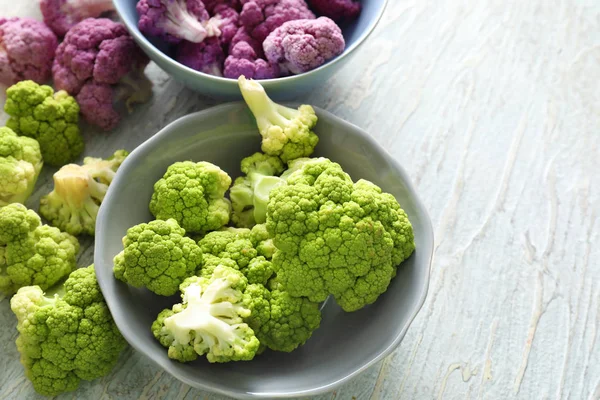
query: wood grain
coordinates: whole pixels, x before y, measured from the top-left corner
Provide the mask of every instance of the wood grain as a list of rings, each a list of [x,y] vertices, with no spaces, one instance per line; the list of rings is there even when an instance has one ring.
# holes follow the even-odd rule
[[[596,0],[393,0],[379,27],[351,64],[303,101],[323,107],[371,132],[407,168],[432,216],[437,242],[429,298],[399,348],[392,355],[337,391],[314,399],[567,399],[600,400],[600,177],[600,3]],[[108,134],[87,130],[87,153],[102,157],[121,147],[133,148],[172,120],[214,104],[178,84],[152,64],[147,70],[155,83],[153,100],[124,120],[117,131]],[[106,378],[84,384],[77,392],[59,397],[105,399],[223,399],[182,385],[129,349],[116,369]],[[6,298],[0,304],[0,399],[36,398],[24,374],[14,345],[16,323]],[[34,2],[0,0],[2,15],[38,15]],[[36,208],[40,196],[49,191],[52,171],[46,170],[29,205]],[[92,262],[90,243],[80,257],[81,266]]]

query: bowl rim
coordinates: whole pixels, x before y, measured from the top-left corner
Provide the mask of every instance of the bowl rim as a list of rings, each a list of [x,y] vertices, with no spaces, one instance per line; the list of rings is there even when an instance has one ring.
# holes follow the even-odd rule
[[[359,131],[364,138],[389,162],[398,173],[407,191],[413,200],[417,213],[423,218],[424,234],[430,246],[418,248],[426,255],[424,284],[420,289],[416,305],[410,314],[407,323],[395,338],[390,345],[376,353],[362,365],[354,367],[344,377],[330,383],[309,389],[292,392],[279,393],[273,392],[243,392],[212,387],[210,384],[202,383],[179,376],[177,372],[173,370],[171,364],[159,361],[149,355],[138,346],[136,336],[131,332],[122,332],[123,337],[133,348],[176,379],[197,389],[241,399],[274,399],[302,397],[320,395],[331,391],[359,375],[379,361],[391,354],[400,344],[414,320],[422,308],[427,297],[430,284],[431,267],[434,253],[434,233],[431,219],[426,209],[406,171],[389,153],[386,149],[364,130],[319,107],[314,107],[317,114],[325,115],[345,127]],[[225,103],[183,116],[170,123],[130,152],[129,156],[125,159],[113,181],[100,208],[96,223],[97,232],[103,231],[109,218],[106,211],[108,205],[112,203],[111,189],[117,186],[126,177],[129,170],[135,167],[137,158],[143,157],[154,147],[153,142],[160,140],[186,121],[196,119],[208,114],[222,112],[228,109],[235,109],[246,103],[240,101]],[[112,260],[105,260],[102,250],[105,241],[103,235],[96,235],[94,250],[94,268],[98,270],[112,264]],[[118,327],[126,324],[126,318],[122,315],[113,313],[114,309],[118,308],[118,300],[110,296],[105,296],[106,302]],[[99,281],[100,290],[104,293],[103,284]]]
[[[146,50],[151,52],[159,58],[161,62],[168,64],[172,67],[179,68],[189,74],[206,79],[214,81],[216,83],[237,84],[237,79],[221,77],[195,70],[180,63],[167,55],[159,49],[144,36],[139,29],[133,29],[125,20],[122,16],[124,13],[124,7],[121,1],[117,0],[112,0],[114,7],[118,14],[123,24],[138,44]],[[388,0],[382,0],[383,3],[379,12],[358,40],[349,47],[340,55],[320,66],[312,70],[300,74],[277,78],[267,79],[261,79],[260,82],[267,87],[276,83],[287,82],[292,82],[314,74],[336,64],[355,52],[371,35],[381,20],[388,4]]]

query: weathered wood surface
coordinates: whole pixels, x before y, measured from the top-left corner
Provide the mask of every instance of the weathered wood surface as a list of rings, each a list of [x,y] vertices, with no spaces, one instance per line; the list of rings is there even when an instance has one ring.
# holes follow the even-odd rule
[[[349,384],[319,399],[600,399],[600,158],[600,3],[596,0],[479,0],[392,0],[384,19],[358,57],[322,88],[303,100],[328,109],[371,132],[406,167],[431,213],[437,241],[428,300],[397,351]],[[121,147],[133,148],[175,118],[214,104],[178,84],[153,65],[147,70],[155,83],[154,99],[125,120],[114,134],[88,132],[87,153],[104,156]],[[118,367],[106,378],[83,384],[78,391],[60,398],[147,399],[221,399],[180,384],[140,355],[128,349]],[[0,301],[0,399],[35,398],[23,373],[14,344],[16,323],[6,299]],[[38,15],[34,1],[0,0],[1,15]],[[34,208],[41,195],[49,190],[51,171],[46,171],[30,204]],[[88,247],[81,256],[81,266],[92,261],[92,249]]]

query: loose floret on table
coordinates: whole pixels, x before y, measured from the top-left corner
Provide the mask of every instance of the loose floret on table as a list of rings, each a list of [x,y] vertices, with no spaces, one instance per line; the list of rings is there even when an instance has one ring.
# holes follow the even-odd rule
[[[193,361],[199,356],[205,356],[210,363],[217,363],[252,360],[258,351],[260,343],[252,329],[243,321],[252,313],[244,304],[244,292],[247,286],[247,280],[240,272],[226,266],[218,266],[210,277],[190,277],[181,284],[182,302],[161,312],[152,326],[152,332],[162,345],[168,348],[168,357],[183,362]]]
[[[38,141],[42,154],[45,163],[52,166],[61,166],[76,159],[82,152],[84,148],[84,144],[79,127],[79,106],[76,100],[65,91],[55,92],[50,86],[40,85],[32,81],[22,81],[10,87],[7,91],[7,99],[4,109],[11,118],[7,122],[7,126],[13,129],[18,134],[34,138]]]
[[[231,206],[230,201],[224,197],[231,184],[231,179],[227,173],[211,163],[186,161],[172,164],[161,179],[155,183],[154,190],[149,207],[152,214],[158,219],[175,219],[186,232],[191,234],[198,233],[203,233],[218,229],[226,225],[229,221]]]
[[[0,18],[0,84],[9,85],[25,80],[32,80],[39,83],[43,83],[49,80],[51,76],[51,67],[58,44],[58,40],[54,33],[43,23],[29,18],[15,18]]]
[[[262,136],[262,149],[266,154],[280,157],[282,161],[287,162],[298,158],[311,156],[318,141],[318,137],[312,130],[318,119],[313,108],[309,105],[302,105],[297,110],[275,103],[269,98],[264,89],[259,83],[253,80],[249,80],[242,76],[239,80],[239,85],[245,101],[255,117],[259,131]]]
[[[48,289],[64,278],[76,268],[76,257],[79,250],[79,244],[76,238],[56,228],[41,224],[40,217],[33,211],[18,203],[14,203],[4,207],[0,208],[0,292],[10,295],[22,287],[30,285],[38,285],[44,290]]]
[[[138,27],[142,33],[152,36],[159,37],[171,43],[178,43],[183,40],[195,43],[200,43],[208,37],[217,36],[221,34],[217,21],[210,19],[210,16],[202,0],[139,0],[136,6],[139,17]]]
[[[40,0],[40,8],[45,22],[54,32],[57,36],[62,37],[75,25],[85,19],[98,17],[103,14],[114,10],[114,6],[112,0]]]
[[[0,207],[4,206],[11,203],[23,203],[28,199],[32,192],[36,183],[43,164],[42,156],[38,142],[34,139],[27,137],[17,135],[14,131],[7,127],[0,127]]]
[[[73,235],[87,234],[93,236],[95,232],[95,225],[99,208],[118,169],[128,154],[126,150],[119,150],[106,160],[99,158],[85,157],[83,165],[67,164],[54,174],[54,189],[47,195],[42,198],[40,204],[40,214],[52,225]]]
[[[265,39],[263,46],[266,58],[270,63],[279,65],[281,71],[285,74],[300,74],[314,69],[343,53],[345,46],[345,41],[341,30],[335,22],[325,16],[314,20],[297,20],[287,22],[275,30]]]
[[[58,293],[51,297],[44,295],[43,289],[38,286],[29,286],[21,288],[11,300],[11,308],[18,320],[17,328],[19,332],[16,342],[27,377],[32,383],[35,390],[45,396],[53,396],[77,389],[81,380],[93,380],[108,374],[116,364],[119,356],[126,344],[115,323],[100,291],[93,266],[73,271]]]
[[[281,283],[292,296],[306,297],[315,302],[324,301],[331,293],[344,311],[354,311],[374,302],[387,288],[399,264],[411,255],[415,247],[412,227],[405,213],[392,195],[385,193],[373,183],[363,180],[354,183],[339,165],[324,158],[307,160],[295,160],[303,165],[287,177],[287,184],[276,188],[270,194],[267,216],[267,228],[277,249],[273,257],[273,266]]]
[[[152,84],[144,74],[144,70],[149,61],[147,57],[137,45],[122,24],[103,18],[96,19],[90,18],[75,25],[66,35],[64,40],[58,47],[52,70],[56,89],[64,90],[75,96],[80,106],[82,115],[90,123],[98,126],[105,130],[112,130],[119,122],[124,108],[131,112],[133,104],[146,102],[152,96]]]
[[[202,264],[202,253],[195,241],[185,235],[185,230],[180,227],[174,219],[164,221],[158,220],[140,224],[128,229],[127,233],[123,240],[124,250],[114,258],[114,274],[116,278],[135,287],[144,287],[159,295],[168,296],[175,294],[183,280],[193,275]]]

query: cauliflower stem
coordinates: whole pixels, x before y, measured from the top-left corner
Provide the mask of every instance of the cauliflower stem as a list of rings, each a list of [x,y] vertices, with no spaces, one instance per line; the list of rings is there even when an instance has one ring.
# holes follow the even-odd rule
[[[310,156],[318,142],[318,137],[312,130],[318,119],[313,108],[308,105],[302,105],[297,110],[276,103],[271,100],[260,83],[253,80],[248,80],[242,75],[238,81],[244,99],[251,111],[255,117],[259,131],[262,136],[262,150],[269,155],[278,156],[286,163],[297,158]]]

